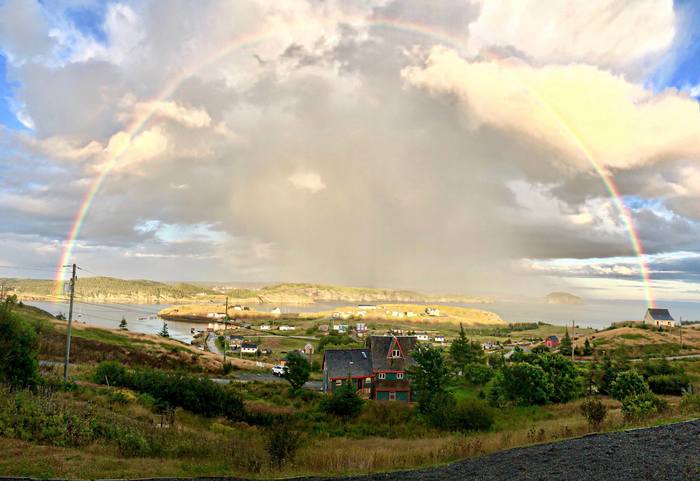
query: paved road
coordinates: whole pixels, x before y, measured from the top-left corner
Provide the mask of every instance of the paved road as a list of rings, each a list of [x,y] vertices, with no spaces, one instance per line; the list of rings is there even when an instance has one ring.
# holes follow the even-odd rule
[[[240,372],[235,374],[235,379],[217,378],[211,379],[215,382],[222,384],[226,384],[232,382],[248,382],[252,381],[282,383],[288,383],[283,377],[276,376],[271,373],[247,372]],[[322,382],[313,380],[307,382],[302,388],[315,391],[322,391]]]

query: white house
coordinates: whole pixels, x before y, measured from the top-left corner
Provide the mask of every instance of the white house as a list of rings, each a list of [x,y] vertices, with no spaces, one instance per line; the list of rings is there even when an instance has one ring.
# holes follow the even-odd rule
[[[355,327],[355,331],[359,333],[368,331],[367,330],[367,327],[365,323],[356,323]]]
[[[408,317],[417,317],[417,314],[411,311],[407,311],[406,313],[405,311],[405,316]]]
[[[444,343],[445,341],[445,337],[442,335],[436,335],[434,339],[436,343],[437,342],[440,343]]]
[[[280,315],[282,313],[281,308],[277,307],[276,307],[271,310],[271,314],[276,315]]]
[[[235,305],[234,307],[233,305],[233,310],[236,311],[242,311],[243,309],[244,308],[240,305]]]
[[[440,311],[438,308],[426,307],[425,312],[427,315],[432,316],[440,316]]]
[[[646,324],[652,325],[658,327],[672,327],[676,325],[674,318],[670,314],[668,309],[653,308],[649,308],[646,312],[643,322]]]
[[[277,329],[280,331],[290,331],[295,330],[295,327],[293,326],[286,325],[282,325]]]
[[[244,354],[253,354],[257,353],[258,349],[258,348],[257,344],[253,343],[242,343],[241,346],[241,352]]]
[[[206,314],[208,318],[221,319],[225,317],[225,315],[224,313],[220,313],[210,312]]]
[[[259,330],[270,330],[271,328],[271,326],[267,324],[264,324],[259,326]]]
[[[428,334],[423,332],[424,333],[416,333],[416,336],[417,340],[422,341],[429,341],[430,338],[429,338]]]

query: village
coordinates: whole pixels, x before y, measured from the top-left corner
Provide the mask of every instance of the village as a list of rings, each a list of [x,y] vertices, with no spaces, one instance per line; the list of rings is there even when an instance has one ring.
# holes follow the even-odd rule
[[[446,352],[460,335],[461,325],[439,322],[442,315],[440,306],[428,306],[401,311],[374,304],[359,304],[353,308],[347,307],[313,319],[284,314],[280,308],[272,308],[266,317],[256,322],[249,317],[238,320],[237,314],[253,312],[248,306],[235,305],[230,307],[228,321],[224,310],[207,313],[207,318],[214,321],[200,327],[192,327],[193,343],[203,350],[210,350],[221,355],[226,351],[228,356],[256,360],[259,367],[270,370],[273,375],[284,377],[289,353],[299,353],[305,357],[311,367],[311,379],[320,379],[323,392],[329,393],[346,382],[351,382],[359,395],[365,399],[411,401],[409,368],[414,364],[410,353],[419,345],[429,345]],[[487,356],[502,357],[507,363],[519,355],[551,351],[581,362],[590,361],[596,354],[604,354],[611,345],[611,336],[606,332],[572,325],[564,326],[536,322],[469,326],[463,331]],[[611,332],[617,328],[644,331],[652,330],[672,338],[681,327],[667,309],[648,308],[641,321],[629,321],[610,327]],[[700,331],[686,327],[687,354],[692,355],[696,342],[700,341]],[[635,336],[624,332],[619,340],[623,349],[626,341]]]

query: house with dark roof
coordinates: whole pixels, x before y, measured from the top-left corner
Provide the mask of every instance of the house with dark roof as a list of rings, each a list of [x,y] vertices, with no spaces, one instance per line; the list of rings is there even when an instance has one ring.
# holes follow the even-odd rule
[[[323,388],[325,393],[331,393],[337,388],[349,381],[362,397],[370,399],[372,392],[374,375],[372,365],[371,353],[369,349],[328,349],[324,351],[323,368]]]
[[[645,324],[652,325],[656,327],[671,327],[675,326],[675,320],[670,314],[669,309],[653,308],[648,308],[644,317],[643,322]]]
[[[324,392],[330,393],[345,382],[350,382],[363,397],[379,400],[395,400],[411,402],[411,385],[409,377],[410,368],[416,364],[412,354],[417,344],[416,336],[371,336],[369,340],[369,349],[348,349],[328,350],[324,351],[323,371],[324,375]]]
[[[545,340],[543,344],[549,348],[553,348],[558,347],[560,343],[559,338],[555,335],[549,335]]]

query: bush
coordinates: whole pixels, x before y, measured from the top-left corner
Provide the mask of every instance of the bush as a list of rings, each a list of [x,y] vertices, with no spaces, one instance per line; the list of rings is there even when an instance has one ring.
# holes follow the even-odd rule
[[[680,403],[680,407],[683,412],[688,413],[700,413],[700,394],[684,393],[681,399]]]
[[[341,417],[352,417],[357,415],[362,410],[363,400],[359,398],[354,387],[350,383],[346,382],[341,386],[335,389],[331,395],[322,400],[320,407],[324,412]]]
[[[15,302],[11,295],[4,303],[0,304],[0,382],[8,384],[16,389],[35,385],[38,378],[38,342],[35,330],[11,311]]]
[[[588,397],[580,406],[582,413],[591,427],[596,430],[598,430],[602,424],[607,414],[607,407],[596,397]]]
[[[448,413],[449,425],[451,430],[464,432],[473,431],[487,431],[493,426],[494,420],[493,410],[482,401],[472,400],[462,400],[454,405],[452,411]]]
[[[657,394],[680,395],[690,387],[690,381],[687,375],[681,374],[662,374],[660,375],[654,375],[647,378],[647,382],[651,391]]]
[[[492,406],[503,406],[507,404],[522,406],[545,404],[549,401],[553,387],[542,367],[527,363],[516,363],[499,370],[486,387],[486,396]]]
[[[544,371],[552,387],[549,394],[549,401],[556,403],[565,403],[580,396],[583,389],[580,376],[573,362],[559,354],[543,353],[533,358],[530,362],[534,365],[541,367]]]
[[[298,433],[291,430],[289,424],[284,422],[280,422],[268,430],[265,443],[266,450],[272,462],[278,469],[282,467],[284,463],[294,458],[296,452],[300,445],[300,437]]]
[[[480,363],[469,363],[464,366],[463,370],[463,374],[467,381],[475,385],[484,385],[492,378],[493,374],[493,370],[488,366],[484,364]]]
[[[611,387],[611,394],[614,399],[621,401],[627,400],[627,398],[646,395],[650,392],[649,386],[645,381],[641,374],[634,370],[630,370],[619,373],[616,378]]]
[[[634,394],[629,396],[622,401],[622,412],[625,419],[629,421],[637,421],[645,419],[657,413],[664,411],[667,407],[667,402],[652,393],[648,391],[641,394]]]
[[[106,362],[99,365],[94,376],[95,382],[116,386],[125,387],[141,393],[149,394],[156,400],[156,404],[166,409],[170,406],[178,406],[194,413],[210,417],[223,415],[232,420],[242,420],[245,416],[243,400],[231,385],[219,385],[208,379],[184,374],[171,374],[152,369],[140,369],[133,371],[128,371],[121,364],[113,362]]]

